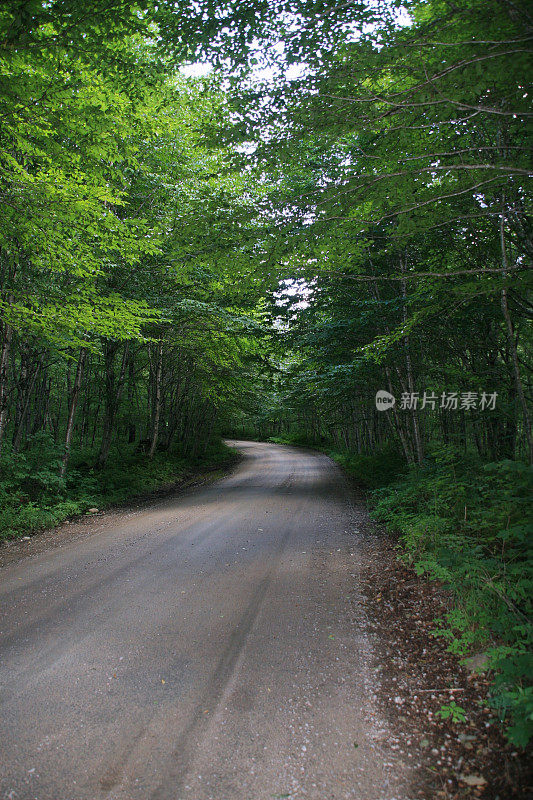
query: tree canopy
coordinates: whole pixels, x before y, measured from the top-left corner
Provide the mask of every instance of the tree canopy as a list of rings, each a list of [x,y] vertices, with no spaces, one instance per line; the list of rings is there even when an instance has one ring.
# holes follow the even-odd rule
[[[379,503],[381,516],[403,532],[414,553],[425,552],[423,568],[458,584],[480,575],[475,590],[489,593],[494,634],[514,665],[500,695],[514,712],[515,742],[525,741],[531,728],[531,687],[525,688],[523,657],[532,631],[521,624],[530,607],[530,553],[521,519],[533,448],[531,425],[531,131],[531,67],[533,19],[526,0],[391,0],[336,2],[329,0],[85,0],[5,0],[0,7],[0,414],[1,518],[8,536],[89,507],[97,485],[119,486],[118,473],[148,472],[167,480],[172,464],[198,461],[226,434],[274,436],[332,449],[375,487],[405,476]],[[502,507],[486,518],[484,492],[500,498]],[[425,507],[437,488],[443,501],[430,518]],[[204,77],[189,77],[198,61],[204,63]],[[390,398],[385,411],[375,403],[379,392]],[[477,525],[469,523],[469,502]]]

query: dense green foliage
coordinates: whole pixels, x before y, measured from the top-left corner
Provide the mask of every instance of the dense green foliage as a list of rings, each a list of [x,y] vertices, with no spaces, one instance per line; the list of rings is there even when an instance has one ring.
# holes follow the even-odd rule
[[[3,535],[14,535],[169,481],[212,456],[223,432],[319,445],[372,490],[378,518],[401,534],[406,553],[419,570],[450,585],[457,608],[440,629],[454,650],[490,649],[499,703],[516,743],[525,743],[533,718],[526,676],[531,585],[526,493],[533,446],[531,427],[531,102],[529,84],[533,20],[526,0],[416,0],[338,4],[320,0],[260,0],[249,2],[90,0],[9,0],[0,6],[0,179],[3,207],[0,223],[0,456]],[[185,78],[179,66],[200,57],[217,67],[207,78]],[[380,389],[396,397],[396,404],[380,411],[374,398]]]
[[[17,534],[101,502],[96,498],[119,499],[142,488],[134,464],[145,463],[147,487],[180,471],[179,458],[193,463],[217,441],[222,418],[247,391],[242,384],[248,364],[257,357],[262,282],[248,265],[256,184],[232,166],[231,154],[216,142],[221,129],[228,124],[224,98],[212,81],[186,80],[147,37],[151,19],[138,16],[136,4],[92,3],[87,15],[74,3],[10,3],[0,8],[0,42],[2,126],[0,153],[3,211],[0,223],[0,310],[3,320],[0,362],[0,442],[3,477],[3,535]],[[129,462],[129,478],[116,485],[117,465]]]

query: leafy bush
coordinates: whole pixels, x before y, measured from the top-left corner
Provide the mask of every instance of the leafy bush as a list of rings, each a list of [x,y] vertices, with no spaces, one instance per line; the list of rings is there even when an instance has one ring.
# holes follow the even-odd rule
[[[362,486],[369,489],[375,489],[389,484],[399,476],[405,469],[405,462],[401,455],[391,448],[387,448],[370,455],[356,454],[348,451],[340,452],[333,450],[326,451],[336,462],[340,464],[347,473]]]
[[[530,652],[533,636],[531,620],[533,579],[532,469],[523,463],[509,460],[484,465],[472,457],[459,459],[451,448],[444,448],[434,454],[423,468],[415,469],[388,487],[376,490],[373,495],[373,517],[400,534],[405,550],[404,556],[419,573],[441,581],[453,592],[456,604],[441,622],[435,634],[447,640],[449,650],[464,656],[474,649],[487,650],[489,668],[495,672],[493,703],[502,718],[510,724],[508,735],[517,745],[524,745],[533,734],[533,697],[530,683],[532,662]]]

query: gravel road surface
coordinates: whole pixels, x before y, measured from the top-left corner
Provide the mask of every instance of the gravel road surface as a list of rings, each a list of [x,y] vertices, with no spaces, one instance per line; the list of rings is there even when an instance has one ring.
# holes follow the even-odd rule
[[[375,694],[378,690],[373,648],[357,586],[365,513],[355,502],[338,467],[324,455],[273,444],[232,442],[245,456],[233,474],[210,486],[169,497],[144,507],[116,512],[78,524],[64,525],[46,546],[29,543],[0,572],[0,798],[50,800],[305,800],[405,800],[409,795],[409,768],[387,749],[388,726],[376,709]]]

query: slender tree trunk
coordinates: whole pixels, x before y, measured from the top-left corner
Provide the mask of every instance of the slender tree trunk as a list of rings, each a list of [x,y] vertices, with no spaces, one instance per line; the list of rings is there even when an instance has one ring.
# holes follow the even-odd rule
[[[93,416],[93,422],[91,440],[91,449],[93,449],[95,444],[96,435],[98,427],[98,421],[101,404],[98,402],[95,409]]]
[[[3,329],[2,348],[0,354],[0,452],[1,452],[8,420],[8,389],[9,367],[13,334],[13,328],[6,320],[3,325]],[[5,281],[4,285],[9,287],[6,298],[7,306],[11,306],[14,301],[13,286],[17,271],[17,264],[13,262],[10,258],[1,258],[2,274],[2,280]]]
[[[392,408],[395,425],[392,429],[396,429],[406,461],[410,465],[414,463],[414,459],[409,442],[404,432],[396,403]],[[394,395],[390,369],[388,366],[385,366],[385,373],[387,378],[389,394]],[[373,293],[376,300],[381,301],[380,291],[377,282],[373,282],[372,287]],[[403,282],[403,292],[404,302],[406,293],[405,282]],[[390,335],[390,329],[388,325],[385,326],[386,333]],[[400,369],[396,367],[399,376],[402,387]],[[405,302],[404,304],[404,322],[406,318]],[[388,411],[384,413],[388,416]]]
[[[148,455],[152,460],[156,450],[158,438],[161,407],[161,386],[162,370],[163,348],[163,341],[158,343],[157,360],[155,370],[154,381],[155,383],[153,395],[154,401],[154,409],[151,442]]]
[[[414,460],[408,441],[404,433],[398,411],[397,404],[395,403],[392,408],[392,412],[395,423],[395,428],[399,437],[404,455],[408,464],[412,464]],[[389,367],[387,366],[385,370],[387,378],[389,394],[393,394],[393,389]],[[388,415],[387,410],[384,414]]]
[[[118,344],[114,343],[108,343],[106,347],[105,357],[106,379],[106,386],[104,420],[102,439],[97,465],[101,468],[106,465],[113,435],[114,424],[119,405],[124,383],[128,355],[129,343],[126,341],[118,380],[115,385],[115,375],[113,367],[114,359]]]
[[[134,352],[130,352],[128,360],[128,410],[128,443],[133,444],[136,439],[136,425],[131,416],[133,410],[135,390],[135,361]]]
[[[51,392],[51,380],[48,374],[48,365],[46,362],[46,353],[41,370],[43,377],[39,384],[35,395],[33,419],[30,428],[30,434],[33,435],[46,427],[46,423],[48,412],[50,392]]]
[[[67,469],[70,453],[71,441],[77,404],[82,380],[84,364],[87,352],[85,348],[82,348],[79,356],[74,383],[71,394],[65,438],[64,454],[62,460],[60,476],[64,477]]]
[[[89,438],[90,408],[92,397],[91,389],[96,384],[91,374],[92,360],[88,352],[85,364],[85,380],[87,388],[84,393],[83,404],[81,410],[81,417],[79,421],[80,439],[80,446],[84,447]]]
[[[422,441],[418,419],[417,411],[414,407],[412,410],[412,424],[417,464],[422,464],[424,456]],[[415,390],[414,384],[411,355],[410,346],[410,338],[407,334],[403,339],[404,343],[405,358],[408,388],[409,393],[414,394]],[[403,312],[403,319],[405,324],[407,321],[407,314],[406,299],[407,295],[406,286],[406,282],[402,279]],[[403,273],[405,270],[405,263],[400,259],[400,268]]]
[[[118,346],[116,342],[106,342],[104,346],[105,393],[104,414],[101,444],[97,461],[97,467],[102,468],[105,464],[107,460],[109,452],[113,430],[114,410],[114,400],[115,376],[113,367],[115,354]]]
[[[16,454],[21,446],[24,428],[30,405],[31,398],[37,377],[44,361],[44,354],[42,354],[31,377],[25,393],[25,400],[20,415],[15,435],[13,441],[13,450]]]
[[[517,393],[522,411],[524,430],[527,444],[529,463],[533,465],[533,441],[532,437],[530,416],[521,378],[520,369],[512,322],[509,311],[506,286],[504,284],[501,294],[501,306],[506,326],[507,340],[513,366],[516,388]],[[503,267],[505,280],[509,268],[504,233],[505,216],[503,212],[500,218],[500,237]]]
[[[4,325],[2,348],[0,355],[0,453],[5,435],[5,430],[7,425],[8,409],[7,396],[8,398],[8,377],[9,363],[13,331],[11,326],[6,322]]]

